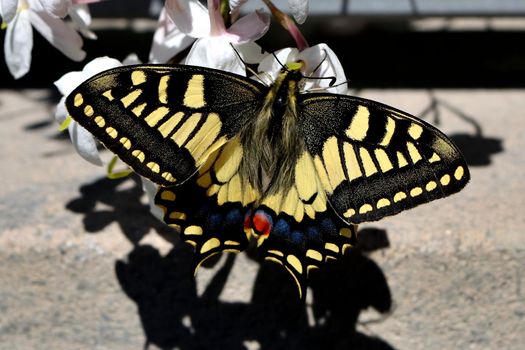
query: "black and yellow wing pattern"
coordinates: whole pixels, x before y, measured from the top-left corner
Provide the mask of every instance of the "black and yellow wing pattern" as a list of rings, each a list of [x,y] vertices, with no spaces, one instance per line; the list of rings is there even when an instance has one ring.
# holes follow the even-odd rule
[[[357,97],[329,94],[307,94],[302,96],[302,105],[303,125],[307,149],[314,159],[315,166],[332,207],[345,221],[357,224],[362,222],[375,221],[421,204],[456,193],[464,187],[469,180],[468,168],[459,150],[443,133],[427,123],[406,113],[377,102]]]
[[[300,94],[294,87],[300,78],[283,69],[280,81],[269,87],[238,75],[201,67],[141,65],[122,67],[103,72],[83,83],[67,97],[66,105],[71,116],[138,173],[160,185],[155,202],[164,212],[164,221],[179,231],[183,240],[194,247],[196,268],[208,257],[224,251],[239,252],[247,248],[250,238],[255,237],[261,254],[267,260],[282,264],[295,280],[300,296],[304,297],[309,271],[342,256],[356,241],[356,224],[375,220],[459,191],[469,180],[468,168],[459,151],[446,136],[427,123],[394,108],[361,98],[330,94]],[[256,119],[273,113],[282,124],[268,127],[268,133],[281,128],[284,118],[292,116],[303,148],[287,169],[293,169],[293,180],[288,185],[271,192],[250,182],[243,173],[254,145],[242,141]],[[268,103],[284,111],[281,115],[268,109]],[[270,183],[276,175],[269,174]]]
[[[264,86],[225,72],[198,67],[184,66],[125,66],[106,71],[91,78],[70,94],[66,102],[69,113],[77,122],[95,135],[105,146],[116,154],[136,172],[163,186],[170,186],[183,182],[189,178],[202,166],[209,156],[236,135],[251,115],[256,114],[261,102],[259,97]]]

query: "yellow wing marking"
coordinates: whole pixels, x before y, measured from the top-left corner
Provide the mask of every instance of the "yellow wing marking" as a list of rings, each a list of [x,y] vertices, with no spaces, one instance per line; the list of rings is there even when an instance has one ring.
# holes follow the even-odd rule
[[[169,110],[167,107],[163,106],[157,108],[153,111],[147,116],[146,116],[145,120],[150,127],[154,127],[155,126],[168,114]]]
[[[359,105],[357,111],[353,117],[351,123],[346,131],[346,135],[350,138],[357,141],[362,141],[366,137],[369,126],[369,121],[370,113],[367,107]]]
[[[158,129],[161,134],[164,138],[167,138],[171,133],[174,129],[180,122],[184,116],[184,112],[177,112],[162,124],[160,126]]]
[[[136,70],[134,71],[133,71],[131,75],[132,83],[134,85],[139,85],[145,82],[146,80],[146,75],[144,71]]]
[[[352,145],[348,143],[344,143],[343,147],[343,151],[347,170],[350,181],[354,180],[362,176],[361,170],[354,149]]]
[[[185,147],[192,155],[195,159],[199,159],[215,140],[220,132],[222,124],[219,117],[217,113],[210,113],[207,117],[205,122],[200,128],[197,132],[187,143]]]
[[[392,117],[387,117],[387,120],[385,133],[382,139],[379,144],[380,145],[385,147],[388,146],[394,133],[395,129],[395,121]]]
[[[240,163],[242,159],[243,152],[242,147],[238,138],[234,138],[223,148],[218,158],[214,164],[214,169],[217,180],[221,183],[225,183],[229,181],[238,170]]]
[[[186,141],[197,125],[200,120],[202,113],[193,113],[180,127],[170,138],[175,141],[180,148]]]
[[[366,148],[362,147],[360,147],[360,152],[359,152],[365,173],[366,176],[368,177],[376,173],[377,173],[377,169],[374,163],[370,154]]]
[[[195,108],[200,108],[205,106],[206,104],[204,96],[204,75],[200,74],[194,74],[188,83],[187,88],[185,93],[183,102],[186,107]]]
[[[415,146],[412,142],[407,142],[407,147],[409,154],[410,157],[413,163],[415,164],[423,158]]]
[[[122,98],[121,97],[121,101],[124,107],[126,108],[130,105],[141,95],[142,91],[141,89],[137,89],[130,92],[130,93]]]
[[[374,150],[374,152],[375,156],[379,164],[379,166],[382,172],[385,173],[394,168],[388,156],[384,150],[379,148],[378,148]]]
[[[419,125],[415,123],[411,123],[411,124],[408,130],[408,134],[415,140],[416,140],[421,136],[423,132],[423,128]]]
[[[170,75],[165,75],[160,78],[158,89],[159,102],[166,104],[168,103],[167,98],[167,89],[170,78]]]
[[[323,147],[323,159],[326,170],[330,184],[331,188],[334,189],[342,182],[345,180],[345,177],[342,165],[342,162],[339,151],[337,138],[335,136],[331,136],[325,143]]]
[[[133,113],[138,117],[140,117],[142,113],[147,105],[147,103],[143,103],[137,106],[132,109],[132,113]]]

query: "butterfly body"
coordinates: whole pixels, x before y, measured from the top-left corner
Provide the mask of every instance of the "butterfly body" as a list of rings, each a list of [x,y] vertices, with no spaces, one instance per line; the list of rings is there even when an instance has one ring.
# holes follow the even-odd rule
[[[325,93],[301,93],[301,63],[286,65],[272,85],[267,86],[238,75],[202,67],[141,65],[122,67],[103,72],[80,85],[65,101],[72,117],[93,134],[138,173],[160,185],[155,202],[164,212],[164,221],[179,230],[184,241],[194,246],[197,266],[211,255],[225,251],[243,251],[251,237],[256,239],[263,257],[281,264],[290,272],[303,296],[309,271],[341,256],[355,241],[355,224],[379,219],[460,191],[469,180],[468,168],[457,147],[436,128],[408,114],[377,102],[357,97]]]

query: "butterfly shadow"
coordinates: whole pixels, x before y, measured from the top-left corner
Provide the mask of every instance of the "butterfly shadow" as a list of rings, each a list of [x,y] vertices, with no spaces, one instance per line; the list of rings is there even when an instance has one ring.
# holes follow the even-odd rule
[[[117,262],[115,267],[118,280],[127,296],[136,303],[146,338],[145,350],[154,345],[162,349],[244,349],[248,348],[267,349],[393,349],[388,343],[378,337],[366,335],[356,330],[359,314],[363,310],[371,307],[381,313],[387,313],[391,307],[391,295],[385,277],[379,267],[367,256],[368,252],[388,245],[385,231],[379,230],[362,230],[362,242],[340,262],[330,264],[311,277],[310,296],[306,303],[298,300],[296,287],[287,272],[276,263],[262,262],[253,287],[252,298],[249,303],[223,301],[220,297],[238,255],[228,254],[202,293],[198,295],[193,273],[190,269],[193,253],[186,245],[178,244],[164,257],[154,248],[147,245],[137,245],[126,259]]]
[[[474,133],[456,133],[449,135],[450,139],[458,146],[466,160],[468,165],[473,166],[489,166],[491,163],[491,156],[504,151],[501,139],[485,136],[482,128],[475,118],[462,111],[461,109],[445,100],[437,97],[431,89],[429,92],[430,99],[430,103],[420,114],[420,118],[432,117],[432,122],[436,125],[440,125],[442,121],[441,111],[445,109],[452,113],[474,129]]]

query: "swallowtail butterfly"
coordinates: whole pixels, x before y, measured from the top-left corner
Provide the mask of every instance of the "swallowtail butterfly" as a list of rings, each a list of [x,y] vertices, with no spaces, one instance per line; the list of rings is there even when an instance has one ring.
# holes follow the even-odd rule
[[[308,273],[331,259],[337,259],[356,242],[356,224],[382,218],[459,191],[469,180],[468,168],[458,149],[445,135],[429,124],[400,110],[363,98],[327,93],[301,93],[300,86],[304,77],[301,72],[304,62],[287,63],[271,87],[232,73],[202,67],[145,65],[119,67],[100,73],[82,84],[67,98],[66,105],[71,116],[139,174],[160,185],[155,202],[164,212],[164,221],[179,230],[183,240],[194,246],[197,266],[208,257],[223,251],[241,252],[251,240],[256,242],[265,259],[280,263],[291,273],[298,287],[300,297],[304,297]]]

